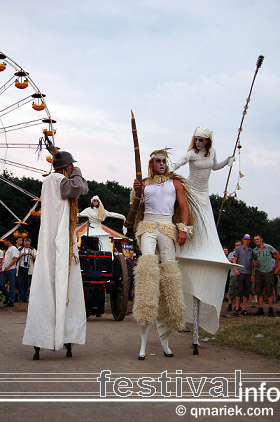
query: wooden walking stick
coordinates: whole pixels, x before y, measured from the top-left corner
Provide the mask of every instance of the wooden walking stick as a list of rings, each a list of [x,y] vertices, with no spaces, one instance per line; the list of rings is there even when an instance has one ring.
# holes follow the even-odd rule
[[[264,59],[264,56],[260,55],[257,60],[255,73],[252,81],[250,89],[248,99],[247,97],[246,102],[243,113],[242,112],[242,117],[239,129],[238,130],[238,134],[233,153],[233,157],[235,155],[236,149],[239,142],[240,136],[242,129],[243,122],[246,114],[247,114],[248,104],[249,104],[252,91],[254,84],[258,71],[262,64]],[[223,199],[221,205],[217,222],[216,227],[218,228],[223,208],[224,203],[227,197],[227,190],[230,177],[232,169],[232,166],[230,166],[229,172],[226,183]]]
[[[136,179],[138,179],[140,183],[140,187],[139,188],[135,190],[135,196],[133,202],[130,207],[130,210],[127,216],[125,221],[124,226],[128,228],[132,225],[134,219],[137,212],[138,207],[141,200],[142,192],[142,176],[141,163],[139,146],[138,139],[136,124],[133,112],[131,110],[131,120],[133,139],[134,145],[135,159],[136,175]]]

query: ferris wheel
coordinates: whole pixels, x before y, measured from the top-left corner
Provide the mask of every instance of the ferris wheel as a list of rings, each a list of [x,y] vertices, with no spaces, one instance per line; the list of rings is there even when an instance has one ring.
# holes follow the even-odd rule
[[[5,171],[15,171],[25,175],[30,172],[44,175],[49,173],[51,169],[51,158],[47,156],[45,160],[41,155],[42,149],[46,149],[41,137],[46,133],[52,140],[55,145],[55,136],[56,130],[54,126],[56,122],[51,116],[45,100],[46,95],[42,93],[30,76],[29,73],[4,53],[0,51],[0,181],[9,184],[14,188],[20,190],[34,201],[31,208],[23,219],[18,218],[15,212],[12,210],[0,199],[0,205],[5,207],[16,219],[15,226],[2,236],[3,238],[12,233],[26,223],[26,221],[31,214],[36,215],[35,209],[40,199],[16,185],[5,177]],[[38,168],[33,165],[39,162]]]

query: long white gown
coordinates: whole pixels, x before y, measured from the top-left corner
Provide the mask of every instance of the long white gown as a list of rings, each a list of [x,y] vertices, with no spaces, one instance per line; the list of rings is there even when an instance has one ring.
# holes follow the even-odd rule
[[[226,280],[228,271],[233,267],[227,259],[223,251],[217,232],[209,196],[208,183],[211,172],[211,170],[219,170],[229,163],[227,159],[220,163],[217,163],[215,150],[211,148],[209,157],[205,157],[205,147],[196,154],[193,149],[187,152],[185,156],[173,166],[174,171],[185,164],[189,162],[189,175],[188,180],[191,191],[198,204],[203,218],[204,224],[199,216],[195,216],[194,233],[193,237],[187,236],[187,241],[183,247],[177,246],[176,255],[178,259],[183,278],[182,285],[185,304],[187,308],[186,318],[186,322],[193,322],[193,296],[200,300],[199,315],[199,326],[212,334],[216,333],[219,327],[219,317],[223,300]]]
[[[22,344],[54,350],[60,350],[65,343],[85,344],[86,332],[86,314],[80,266],[73,257],[69,275],[69,218],[70,208],[69,201],[62,199],[60,186],[62,181],[68,182],[62,174],[54,173],[45,178],[41,192],[42,208],[41,223],[38,242],[38,250],[32,280],[26,325]],[[69,178],[69,184],[74,183],[68,188],[73,190],[73,197],[87,192],[87,184],[82,177],[79,169],[75,168],[72,173],[77,175],[78,181]],[[75,235],[74,253],[78,257],[78,252]],[[69,303],[67,307],[67,293],[69,287]]]

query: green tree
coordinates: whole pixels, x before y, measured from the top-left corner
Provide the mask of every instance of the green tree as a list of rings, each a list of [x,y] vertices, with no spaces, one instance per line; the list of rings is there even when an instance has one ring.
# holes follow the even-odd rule
[[[230,197],[224,204],[222,214],[218,228],[218,232],[222,245],[227,245],[231,251],[234,246],[235,240],[240,239],[247,233],[253,237],[254,234],[259,233],[266,233],[271,223],[269,221],[265,212],[260,210],[256,207],[251,207],[246,205],[245,202]],[[212,205],[215,221],[217,221],[222,199],[219,195],[211,195],[210,200]]]
[[[225,203],[218,229],[218,232],[222,245],[226,245],[231,249],[233,248],[235,239],[241,239],[246,232],[252,236],[257,233],[261,233],[265,241],[270,244],[279,249],[280,245],[280,217],[273,220],[269,221],[265,212],[260,210],[256,207],[247,206],[245,202],[237,200],[233,198],[229,198]],[[89,190],[88,195],[82,195],[78,201],[79,211],[90,206],[91,198],[95,195],[99,196],[105,208],[110,211],[117,212],[126,216],[129,210],[129,205],[130,189],[122,186],[116,181],[108,181],[105,183],[99,183],[93,180],[88,182]],[[21,192],[0,180],[0,198],[21,220],[27,213],[33,203],[30,198]],[[12,174],[5,172],[3,177],[36,196],[40,197],[42,182],[31,178],[15,178]],[[0,236],[2,236],[10,229],[14,226],[15,218],[4,207],[0,205]],[[27,221],[29,225],[26,228],[34,246],[36,247],[39,229],[40,218],[31,216]],[[217,195],[211,195],[210,199],[212,206],[215,220],[217,220],[222,198]],[[109,218],[104,223],[109,227],[120,232],[122,228],[123,222],[117,219]],[[133,230],[130,228],[127,235],[133,239]]]

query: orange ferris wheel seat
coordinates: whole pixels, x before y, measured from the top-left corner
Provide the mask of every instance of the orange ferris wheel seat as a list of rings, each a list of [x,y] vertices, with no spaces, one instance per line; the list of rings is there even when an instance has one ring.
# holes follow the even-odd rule
[[[45,129],[43,129],[43,133],[47,133],[48,136],[52,136],[52,134],[55,135],[56,133],[56,129],[53,129],[53,131]]]
[[[26,79],[22,82],[21,82],[17,79],[15,82],[15,86],[19,89],[24,89],[28,87],[28,81]]]
[[[43,103],[39,104],[33,103],[32,106],[33,109],[37,111],[41,111],[45,109],[46,105]]]
[[[41,210],[38,211],[32,210],[31,213],[32,216],[39,217],[41,216]]]

